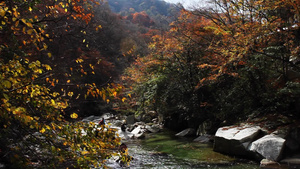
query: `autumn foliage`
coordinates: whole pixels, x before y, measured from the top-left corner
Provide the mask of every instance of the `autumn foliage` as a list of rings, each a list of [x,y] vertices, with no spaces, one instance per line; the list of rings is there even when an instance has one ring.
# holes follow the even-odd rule
[[[81,28],[88,25],[94,15],[92,9],[98,5],[97,1],[77,0],[69,0],[23,1],[11,0],[0,2],[0,40],[1,44],[0,49],[0,81],[0,102],[1,106],[0,113],[0,161],[13,168],[58,168],[67,167],[86,168],[91,166],[98,167],[103,167],[106,159],[114,155],[120,156],[116,149],[120,142],[120,138],[116,135],[115,131],[107,126],[96,129],[96,123],[70,122],[66,120],[78,119],[78,113],[65,110],[72,108],[73,100],[78,99],[80,95],[86,95],[90,93],[76,93],[73,89],[84,88],[85,92],[91,89],[96,84],[82,83],[78,79],[96,72],[105,73],[103,69],[109,67],[109,63],[104,61],[96,66],[97,61],[104,60],[97,51],[83,51],[78,47],[74,49],[78,51],[79,56],[72,58],[69,66],[60,67],[62,59],[71,56],[59,51],[75,51],[62,43],[60,48],[53,48],[60,39],[70,40],[69,35],[76,31],[86,34]],[[85,42],[85,37],[80,35],[78,43],[83,44],[85,48],[90,47]],[[95,32],[102,27],[98,25],[92,25]],[[87,62],[86,54],[92,59]]]
[[[230,124],[250,116],[262,115],[270,113],[291,114],[295,117],[299,117],[297,105],[299,96],[299,25],[299,14],[298,1],[248,1],[244,0],[226,1],[213,0],[209,6],[189,11],[182,10],[179,18],[170,25],[170,29],[164,34],[153,36],[153,42],[148,46],[153,50],[151,54],[137,59],[131,67],[127,69],[127,73],[124,77],[126,83],[133,87],[133,95],[141,113],[146,112],[149,108],[164,114],[167,120],[182,124],[181,127],[198,127],[199,123],[209,119],[219,123],[225,120]],[[175,128],[179,126],[170,126]]]
[[[150,26],[154,25],[154,21],[152,20],[151,19],[146,13],[147,12],[143,11],[141,12],[137,12],[130,15],[126,17],[126,19],[131,21],[132,22],[136,24],[138,24],[142,25],[146,27],[150,27]]]

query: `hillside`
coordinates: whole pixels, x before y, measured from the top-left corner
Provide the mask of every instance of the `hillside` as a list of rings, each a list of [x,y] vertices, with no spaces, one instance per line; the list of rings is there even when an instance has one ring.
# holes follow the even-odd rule
[[[108,3],[111,8],[112,11],[120,14],[124,16],[128,15],[132,13],[146,11],[147,14],[151,16],[161,15],[164,16],[170,16],[171,11],[173,10],[175,6],[173,4],[165,2],[166,1],[160,0],[107,0]]]

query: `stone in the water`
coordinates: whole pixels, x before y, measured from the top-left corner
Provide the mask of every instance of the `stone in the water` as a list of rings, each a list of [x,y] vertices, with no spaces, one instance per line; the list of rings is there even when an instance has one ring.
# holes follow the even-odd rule
[[[260,154],[265,158],[269,160],[276,161],[280,160],[283,149],[285,143],[285,139],[282,138],[277,136],[271,135],[267,135],[253,142],[252,143],[249,148],[250,151],[256,152]]]
[[[145,135],[145,129],[141,126],[137,126],[131,133],[133,134],[135,138],[143,138]]]
[[[157,125],[151,125],[153,126],[146,125],[145,128],[152,133],[156,133],[160,131],[160,127]]]
[[[188,128],[176,134],[176,136],[184,137],[191,136],[195,136],[196,134],[196,133],[195,129],[192,128]]]
[[[194,142],[207,143],[211,142],[212,136],[210,135],[204,134],[206,135],[202,135],[193,140]]]

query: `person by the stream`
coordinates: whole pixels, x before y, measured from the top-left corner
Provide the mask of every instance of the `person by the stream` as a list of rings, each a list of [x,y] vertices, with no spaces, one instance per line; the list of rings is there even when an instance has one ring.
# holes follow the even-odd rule
[[[122,143],[119,147],[119,151],[123,153],[125,153],[125,152],[128,148],[126,144]]]
[[[121,131],[125,132],[127,127],[126,128],[126,123],[122,123],[121,127]]]
[[[100,126],[105,125],[105,120],[106,119],[102,118],[99,123]]]
[[[119,147],[119,151],[120,153],[126,155],[122,157],[124,158],[120,158],[117,160],[115,161],[117,162],[123,167],[127,166],[132,159],[133,161],[133,157],[128,154],[127,153],[128,148],[126,144],[124,143],[122,143]]]

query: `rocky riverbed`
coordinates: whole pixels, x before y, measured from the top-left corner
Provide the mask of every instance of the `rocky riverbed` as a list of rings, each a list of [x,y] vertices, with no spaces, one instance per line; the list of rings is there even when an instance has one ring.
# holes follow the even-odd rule
[[[268,168],[300,168],[300,128],[288,126],[282,127],[277,127],[276,130],[264,126],[270,126],[270,124],[259,122],[255,123],[251,122],[252,123],[245,123],[238,125],[226,126],[220,127],[214,135],[210,135],[203,133],[197,136],[198,131],[194,129],[189,128],[178,133],[173,133],[174,137],[173,140],[184,138],[188,139],[192,143],[200,145],[206,144],[207,145],[213,145],[211,150],[228,156],[232,160],[224,160],[228,163],[232,164],[238,160],[232,157],[235,157],[256,161],[258,166]],[[132,140],[140,139],[149,140],[149,136],[164,130],[162,124],[156,119],[147,123],[139,121],[133,116],[115,116],[112,114],[105,114],[101,116],[91,116],[81,120],[84,122],[89,122],[91,121],[97,123],[104,117],[106,124],[113,128],[117,129],[118,135],[122,138],[122,142],[126,142],[132,145]],[[189,148],[197,149],[202,147],[192,146]],[[159,147],[159,143],[155,141],[154,145]],[[126,123],[126,129],[121,129]],[[164,144],[171,144],[165,141]]]

